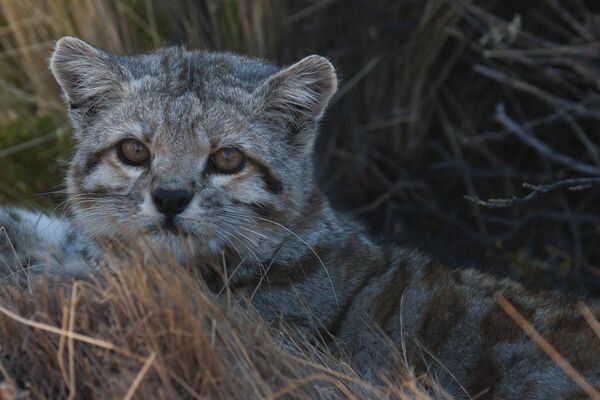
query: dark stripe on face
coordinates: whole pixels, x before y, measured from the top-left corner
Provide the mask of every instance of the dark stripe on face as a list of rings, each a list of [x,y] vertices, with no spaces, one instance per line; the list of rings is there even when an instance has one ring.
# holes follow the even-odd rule
[[[283,191],[283,185],[281,181],[275,176],[267,166],[256,160],[251,160],[256,167],[261,176],[262,179],[265,184],[266,189],[270,192],[274,194],[281,194]]]
[[[280,212],[275,209],[273,205],[269,203],[259,202],[252,202],[248,203],[242,202],[238,200],[230,200],[233,204],[246,207],[252,211],[259,216],[266,218],[273,218]]]
[[[276,212],[272,207],[271,205],[262,203],[251,203],[247,206],[258,215],[267,218],[271,218]]]
[[[109,152],[113,150],[113,147],[109,147],[95,152],[90,155],[85,162],[84,167],[82,173],[83,176],[87,176],[96,169],[102,160]]]

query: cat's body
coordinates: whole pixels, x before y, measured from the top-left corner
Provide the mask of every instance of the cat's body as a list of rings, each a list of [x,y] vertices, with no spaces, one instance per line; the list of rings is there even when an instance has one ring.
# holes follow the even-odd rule
[[[333,348],[349,355],[357,369],[371,379],[393,370],[396,355],[406,356],[409,364],[434,376],[453,396],[515,399],[586,398],[580,388],[523,333],[494,300],[501,293],[594,385],[600,385],[600,342],[579,313],[577,304],[548,295],[533,296],[513,282],[495,280],[472,270],[448,270],[418,252],[379,244],[357,223],[332,209],[315,183],[312,156],[317,124],[337,86],[334,68],[322,57],[311,56],[284,70],[262,62],[225,54],[166,49],[142,57],[121,57],[102,52],[72,37],[59,40],[51,65],[69,103],[78,146],[69,170],[68,187],[75,225],[91,243],[117,240],[126,245],[141,240],[152,247],[166,246],[185,263],[193,259],[200,269],[210,264],[226,265],[220,280],[207,268],[206,279],[226,284],[232,291],[249,297],[268,322],[287,321],[309,336],[318,336]],[[8,219],[9,230],[18,229],[19,222]],[[590,307],[598,317],[600,306],[594,303]]]

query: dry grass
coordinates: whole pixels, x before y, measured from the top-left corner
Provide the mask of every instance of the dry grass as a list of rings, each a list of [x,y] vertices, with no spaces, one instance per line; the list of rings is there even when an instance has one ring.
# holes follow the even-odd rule
[[[250,398],[271,399],[285,398],[304,399],[324,398],[357,399],[428,399],[421,389],[427,381],[423,378],[417,379],[404,369],[404,375],[385,386],[378,386],[362,381],[348,365],[317,346],[305,343],[284,330],[276,335],[248,308],[227,296],[217,299],[203,285],[194,272],[178,266],[170,268],[136,257],[125,265],[115,261],[114,272],[103,272],[102,276],[65,283],[49,282],[41,277],[22,284],[4,285],[0,290],[0,355],[4,385],[15,388],[14,392],[33,399],[101,399],[136,398],[171,399],[183,398],[246,399]]]
[[[190,47],[218,47],[253,55],[265,55],[275,46],[274,39],[278,37],[277,25],[279,4],[271,0],[249,1],[209,1],[197,3],[186,0],[171,2],[109,0],[105,1],[83,0],[7,0],[0,3],[0,21],[4,26],[0,27],[0,86],[13,96],[2,99],[5,104],[15,105],[21,103],[35,106],[38,113],[57,112],[64,113],[58,94],[58,89],[47,67],[47,59],[56,39],[66,35],[77,35],[98,46],[117,53],[137,52],[164,45],[166,41],[163,35],[168,35],[177,41],[178,36]],[[11,115],[0,115],[5,119]]]

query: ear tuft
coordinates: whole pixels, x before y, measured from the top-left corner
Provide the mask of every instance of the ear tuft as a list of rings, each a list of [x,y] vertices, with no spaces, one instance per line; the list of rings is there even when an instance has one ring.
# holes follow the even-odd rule
[[[315,55],[311,55],[290,66],[278,72],[271,77],[257,89],[258,95],[262,100],[262,111],[273,118],[286,120],[298,131],[308,124],[312,124],[321,119],[329,101],[337,89],[337,78],[334,67],[326,58]]]
[[[127,77],[126,71],[122,68],[111,58],[110,54],[98,49],[75,37],[66,36],[58,40],[50,60],[50,68],[55,78],[61,87],[66,98],[72,108],[82,108],[89,111],[103,102],[118,95],[122,89],[121,84]]]

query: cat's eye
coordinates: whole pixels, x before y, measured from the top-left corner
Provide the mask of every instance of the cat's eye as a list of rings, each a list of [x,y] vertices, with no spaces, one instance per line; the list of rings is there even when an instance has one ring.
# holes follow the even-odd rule
[[[150,156],[150,152],[148,148],[142,143],[134,139],[128,139],[121,142],[118,146],[117,150],[119,157],[121,161],[128,165],[137,166],[141,165],[145,163],[149,160]]]
[[[217,172],[223,173],[230,174],[238,172],[243,168],[245,164],[246,158],[243,152],[235,148],[223,148],[215,152],[211,157],[211,161],[212,165]]]

